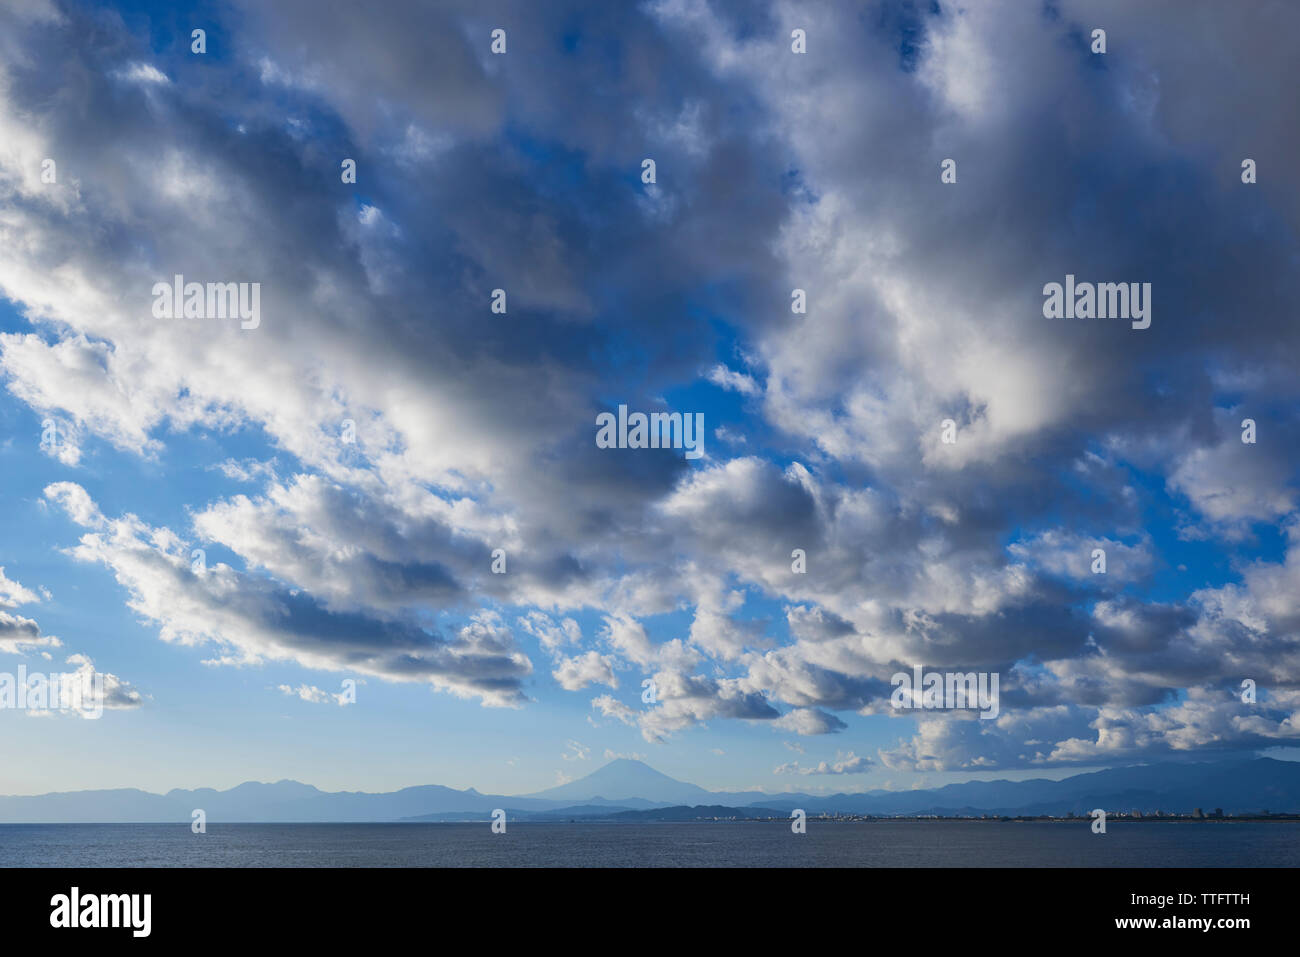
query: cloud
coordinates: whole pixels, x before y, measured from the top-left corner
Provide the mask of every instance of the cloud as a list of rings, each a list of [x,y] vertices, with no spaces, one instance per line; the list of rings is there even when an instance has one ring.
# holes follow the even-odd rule
[[[625,724],[632,725],[636,724],[637,712],[633,709],[609,695],[601,695],[591,700],[592,709],[599,711],[604,717],[614,718]]]
[[[1237,538],[1247,535],[1253,523],[1276,521],[1294,512],[1297,505],[1297,492],[1292,482],[1295,465],[1293,451],[1300,435],[1296,422],[1286,422],[1277,426],[1265,419],[1272,434],[1252,443],[1243,442],[1243,409],[1217,409],[1214,416],[1217,435],[1212,444],[1186,443],[1184,449],[1175,451],[1174,465],[1167,480],[1172,490],[1185,496],[1208,523],[1208,529],[1191,524],[1183,531],[1186,537],[1201,538],[1216,534]]]
[[[1084,582],[1107,584],[1117,582],[1121,584],[1143,578],[1151,572],[1154,564],[1149,535],[1132,544],[1102,536],[1092,537],[1063,529],[1049,529],[1029,538],[1013,543],[1007,547],[1012,556],[1047,574]],[[1103,557],[1105,562],[1103,575],[1094,569]],[[1099,557],[1095,553],[1099,550],[1104,554]]]
[[[281,693],[292,697],[296,697],[305,702],[314,703],[326,703],[333,702],[341,706],[345,706],[350,703],[350,698],[345,692],[335,693],[328,692],[313,685],[302,684],[295,688],[286,684],[281,684],[276,687]]]
[[[833,5],[635,4],[510,4],[510,67],[487,55],[474,5],[406,4],[382,19],[342,0],[239,3],[213,21],[239,38],[228,57],[203,59],[156,45],[132,22],[31,0],[0,10],[0,290],[26,326],[0,334],[0,375],[8,392],[61,437],[42,450],[82,479],[48,485],[45,498],[83,529],[68,553],[115,576],[131,608],[169,641],[204,647],[218,664],[276,661],[418,683],[491,705],[525,706],[530,680],[571,692],[653,674],[659,700],[642,709],[602,694],[591,707],[657,741],[707,722],[756,721],[798,734],[835,732],[845,711],[886,715],[890,674],[911,666],[1001,673],[1004,707],[997,721],[923,715],[880,760],[913,769],[1024,767],[1257,745],[1286,736],[1300,630],[1293,546],[1297,480],[1295,261],[1300,202],[1283,175],[1241,185],[1238,153],[1249,150],[1263,171],[1289,169],[1300,134],[1249,104],[1295,87],[1294,12],[1278,9],[1267,29],[1210,3],[1080,4],[883,5],[869,18]],[[668,450],[598,450],[593,416],[619,402],[649,409],[660,397],[706,405],[719,448],[695,464]],[[1065,278],[1152,282],[1153,325],[1043,319],[1042,286]],[[181,273],[190,281],[261,282],[261,325],[153,318],[150,289]],[[95,470],[107,453],[177,479],[191,463],[239,485],[234,491],[185,486],[187,528],[137,504]],[[0,610],[0,649],[51,648],[34,621]],[[578,45],[618,36],[618,56],[575,56],[550,39],[562,19]],[[1084,26],[1101,20],[1124,47],[1102,63],[1086,52]],[[1246,675],[1276,692],[1249,713],[1226,694]],[[364,201],[337,178],[341,158],[357,157]],[[190,549],[215,546],[234,557],[196,573]],[[1178,545],[1215,550],[1213,578],[1181,552]],[[11,611],[31,598],[1,576],[0,604]],[[815,56],[788,53],[792,26],[806,28]],[[661,172],[652,192],[635,175],[648,151]],[[537,678],[516,632],[551,660]],[[1107,550],[1107,575],[1091,575],[1091,548]],[[506,316],[488,309],[494,288],[509,293]],[[790,313],[791,289],[807,291],[808,312]],[[957,184],[939,181],[943,159],[957,160]],[[1241,443],[1241,419],[1257,421],[1258,442]],[[58,157],[58,181],[40,179],[46,157]]]
[[[40,598],[37,594],[24,587],[19,583],[8,578],[5,574],[4,566],[0,566],[0,607],[14,608],[20,605],[39,602]]]
[[[593,650],[579,656],[559,659],[557,668],[552,672],[554,679],[567,691],[577,691],[591,684],[602,684],[612,688],[618,688],[618,682],[613,671],[614,658],[607,655],[601,655]]]
[[[774,720],[780,715],[760,692],[746,691],[736,679],[714,679],[701,675],[690,676],[678,671],[661,671],[654,676],[657,695],[657,704],[642,714],[638,722],[644,739],[649,742],[662,741],[676,732],[703,721],[718,717],[758,721]]]
[[[144,696],[127,682],[114,674],[97,670],[90,658],[82,654],[73,654],[66,659],[66,663],[75,666],[77,674],[84,686],[93,687],[102,681],[102,705],[107,710],[132,710],[143,706]]]
[[[793,762],[780,765],[774,769],[774,774],[817,775],[838,775],[867,773],[873,768],[870,758],[856,756],[853,751],[848,752],[837,752],[836,758],[833,762],[821,761],[816,766],[805,767]]]
[[[57,637],[43,635],[36,621],[0,610],[0,653],[26,655],[44,648],[54,648],[63,646]]]
[[[76,524],[89,528],[100,528],[107,524],[105,519],[84,488],[72,482],[57,482],[45,487],[44,498],[62,509]]]
[[[40,602],[40,596],[18,582],[6,577],[4,566],[0,566],[0,653],[23,655],[41,653],[48,657],[50,653],[41,650],[62,647],[62,643],[57,637],[42,634],[40,627],[35,620],[3,610]]]
[[[117,74],[121,78],[129,82],[144,84],[167,84],[171,82],[166,75],[150,64],[144,63],[134,63]]]
[[[562,754],[562,758],[567,761],[580,760],[584,761],[590,758],[591,748],[576,741],[571,740],[566,743],[566,751]]]
[[[835,733],[843,730],[848,726],[835,716],[816,708],[801,708],[792,710],[772,723],[774,727],[806,736]]]
[[[604,756],[606,760],[634,760],[643,762],[647,760],[647,755],[636,752],[616,752],[610,749],[605,749]],[[721,751],[714,749],[714,754],[721,754]]]
[[[747,396],[754,396],[760,393],[760,388],[753,378],[745,374],[731,370],[720,364],[711,368],[707,376],[708,380],[721,388],[740,393]]]
[[[566,618],[557,624],[548,616],[541,612],[534,610],[525,617],[518,618],[517,623],[522,630],[538,639],[543,649],[554,654],[567,645],[575,645],[582,642],[581,628],[573,618]]]
[[[222,664],[254,664],[269,660],[295,662],[305,667],[331,671],[355,671],[392,681],[423,682],[461,697],[475,697],[492,706],[520,706],[525,699],[521,682],[532,671],[529,659],[514,647],[512,635],[492,612],[481,612],[452,636],[441,636],[401,617],[383,618],[344,608],[330,609],[300,592],[280,586],[272,580],[219,564],[197,571],[192,567],[188,548],[171,529],[151,527],[132,514],[106,520],[81,487],[64,483],[47,488],[46,497],[63,505],[73,519],[92,528],[69,553],[77,560],[106,566],[129,595],[128,607],[156,625],[163,640],[189,645],[214,645]]]

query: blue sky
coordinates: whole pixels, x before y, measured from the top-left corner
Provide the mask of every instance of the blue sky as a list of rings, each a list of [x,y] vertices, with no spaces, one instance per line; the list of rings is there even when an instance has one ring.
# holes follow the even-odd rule
[[[328,789],[385,790],[424,782],[523,794],[589,773],[611,756],[633,756],[705,788],[822,791],[928,786],[979,777],[1056,777],[1114,764],[1260,753],[1289,757],[1300,729],[1300,521],[1297,511],[1297,193],[1289,175],[1300,143],[1277,92],[1294,88],[1294,10],[1236,19],[1220,5],[1093,3],[901,3],[392,4],[383,18],[340,3],[103,4],[27,0],[0,15],[0,671],[94,669],[112,691],[102,719],[0,708],[0,794],[127,786],[158,790],[294,778]],[[890,708],[891,675],[917,667],[1000,675],[1000,716]],[[596,415],[619,407],[703,415],[705,451],[596,447]],[[1151,283],[1151,321],[1044,318],[1044,284],[1082,281]],[[189,281],[260,284],[260,321],[158,317],[152,287],[180,273]],[[356,680],[355,704],[331,697]]]

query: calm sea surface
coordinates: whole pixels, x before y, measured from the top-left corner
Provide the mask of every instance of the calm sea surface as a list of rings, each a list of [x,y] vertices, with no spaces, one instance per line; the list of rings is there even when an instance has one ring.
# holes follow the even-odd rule
[[[1300,866],[1300,823],[1111,823],[1105,835],[1092,835],[1088,823],[873,822],[833,823],[808,820],[806,835],[793,835],[788,823],[509,823],[506,835],[492,834],[489,824],[209,824],[207,834],[192,835],[188,823],[159,825],[0,825],[0,866],[323,867],[588,867],[901,867]]]

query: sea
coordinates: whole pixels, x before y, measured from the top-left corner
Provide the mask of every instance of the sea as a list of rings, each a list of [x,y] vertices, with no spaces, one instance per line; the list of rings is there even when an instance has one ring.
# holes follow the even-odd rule
[[[1090,822],[902,821],[820,821],[813,818],[799,835],[785,822],[507,822],[506,833],[493,833],[490,823],[208,824],[206,833],[193,834],[188,824],[0,824],[0,867],[425,867],[802,868],[831,867],[1300,867],[1300,822],[1108,822],[1106,834],[1092,834]]]

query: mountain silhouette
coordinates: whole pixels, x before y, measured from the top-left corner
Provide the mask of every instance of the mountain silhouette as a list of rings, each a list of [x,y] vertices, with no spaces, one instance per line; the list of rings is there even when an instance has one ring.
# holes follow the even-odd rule
[[[714,792],[670,777],[637,760],[617,759],[581,779],[531,794],[510,797],[428,784],[384,793],[324,791],[289,779],[273,783],[248,782],[224,791],[208,788],[152,793],[136,789],[64,792],[33,796],[0,796],[0,823],[176,823],[189,826],[193,810],[204,809],[210,824],[225,822],[351,822],[449,819],[482,820],[497,808],[540,816],[590,816],[601,807],[617,812],[675,807],[728,807],[878,815],[955,814],[1038,815],[1086,814],[1093,810],[1189,813],[1195,808],[1221,808],[1227,813],[1300,812],[1300,763],[1260,758],[1193,763],[1167,763],[1116,768],[1059,779],[972,781],[923,790],[861,792],[826,796],[797,793],[768,794],[760,791]]]
[[[601,768],[577,780],[527,796],[540,799],[552,800],[617,803],[628,806],[630,801],[635,801],[678,805],[691,802],[702,803],[704,799],[715,797],[714,793],[692,784],[679,781],[654,769],[642,761],[631,759],[615,759]]]

